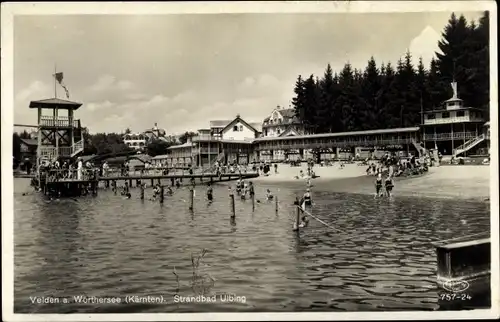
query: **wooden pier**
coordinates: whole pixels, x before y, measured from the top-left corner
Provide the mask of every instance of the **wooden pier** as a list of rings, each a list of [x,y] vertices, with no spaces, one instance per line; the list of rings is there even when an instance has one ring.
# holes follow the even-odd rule
[[[117,187],[119,182],[127,183],[131,189],[134,185],[134,181],[136,187],[150,181],[151,186],[158,184],[163,187],[168,185],[165,180],[170,181],[170,185],[174,186],[178,180],[184,184],[192,185],[231,181],[241,179],[250,179],[259,177],[258,172],[246,173],[232,173],[218,174],[214,173],[192,174],[170,174],[166,175],[160,174],[137,174],[100,176],[97,175],[97,171],[84,173],[78,176],[75,170],[70,173],[66,170],[48,170],[44,175],[40,176],[41,180],[37,184],[38,188],[48,196],[53,197],[73,197],[91,194],[96,195],[98,190],[99,182],[104,182],[106,187],[112,186]]]
[[[466,236],[442,242],[435,244],[437,256],[437,282],[439,301],[440,306],[444,309],[453,309],[476,308],[487,307],[491,305],[491,288],[490,284],[491,276],[491,245],[490,238],[488,233]]]

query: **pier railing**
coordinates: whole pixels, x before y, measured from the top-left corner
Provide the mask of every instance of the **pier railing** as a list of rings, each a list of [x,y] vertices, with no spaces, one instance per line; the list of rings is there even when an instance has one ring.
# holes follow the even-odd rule
[[[84,168],[80,170],[78,169],[45,169],[41,168],[41,174],[45,176],[45,181],[50,183],[51,182],[76,181],[87,181],[94,180],[98,179],[98,169],[94,168]]]

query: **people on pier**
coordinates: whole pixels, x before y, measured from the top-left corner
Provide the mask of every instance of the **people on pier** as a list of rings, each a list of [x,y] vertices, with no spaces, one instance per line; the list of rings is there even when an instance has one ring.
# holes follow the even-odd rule
[[[78,158],[77,167],[77,180],[82,180],[83,178],[83,162],[81,158]]]
[[[379,172],[375,181],[376,193],[376,195],[374,196],[378,197],[380,196],[382,187],[383,185],[382,178],[382,174],[380,173]]]
[[[210,183],[208,185],[206,195],[207,193],[207,200],[210,202],[214,201],[213,200],[213,189]]]
[[[387,197],[391,198],[392,188],[393,190],[394,184],[391,176],[390,175],[386,178],[385,182],[385,186]]]

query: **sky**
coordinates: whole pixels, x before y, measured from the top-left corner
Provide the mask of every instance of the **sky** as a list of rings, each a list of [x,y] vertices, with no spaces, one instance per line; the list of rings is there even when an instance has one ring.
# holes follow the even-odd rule
[[[288,107],[292,101],[294,84],[298,75],[322,75],[328,62],[338,72],[347,61],[357,68],[364,68],[369,58],[374,56],[378,64],[397,61],[408,49],[413,53],[415,65],[421,55],[426,65],[431,61],[451,12],[407,13],[225,14],[117,15],[48,15],[16,16],[14,20],[14,124],[36,124],[36,111],[28,109],[29,101],[55,97],[53,71],[64,72],[64,82],[70,92],[70,100],[84,103],[75,116],[92,132],[122,132],[128,127],[134,132],[141,132],[157,124],[169,134],[176,134],[208,127],[210,120],[231,119],[238,114],[249,122],[261,122],[278,105]],[[476,20],[481,16],[480,12],[463,13],[468,20]],[[57,96],[65,99],[64,90],[57,84]]]

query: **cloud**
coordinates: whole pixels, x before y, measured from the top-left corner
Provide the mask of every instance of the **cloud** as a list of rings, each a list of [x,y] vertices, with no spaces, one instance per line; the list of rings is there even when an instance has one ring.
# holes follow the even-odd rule
[[[421,56],[424,64],[428,69],[432,58],[435,58],[435,52],[441,52],[438,46],[438,42],[441,38],[440,34],[431,27],[430,26],[426,26],[419,35],[412,39],[410,43],[408,48],[414,59],[414,65],[418,60]]]
[[[19,91],[17,95],[16,96],[16,100],[19,101],[37,100],[47,96],[51,89],[49,85],[38,80],[32,82],[29,86]]]
[[[130,90],[134,88],[134,84],[130,81],[126,80],[118,80],[115,76],[109,75],[102,75],[94,84],[89,87],[90,91],[94,92],[115,91],[126,91]]]

